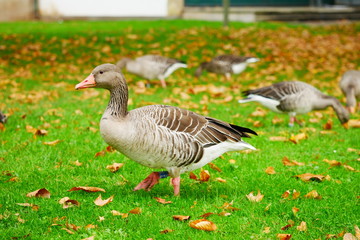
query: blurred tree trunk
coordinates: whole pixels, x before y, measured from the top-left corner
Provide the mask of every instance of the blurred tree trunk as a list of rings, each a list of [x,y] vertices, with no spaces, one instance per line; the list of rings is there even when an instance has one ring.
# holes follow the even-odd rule
[[[223,14],[224,16],[223,21],[223,25],[224,27],[228,27],[229,23],[229,12],[230,0],[222,0],[223,4]]]

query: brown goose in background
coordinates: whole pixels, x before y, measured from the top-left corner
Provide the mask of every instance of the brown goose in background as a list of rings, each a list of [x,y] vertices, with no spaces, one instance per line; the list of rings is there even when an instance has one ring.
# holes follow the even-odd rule
[[[303,114],[315,110],[321,110],[331,106],[335,111],[338,118],[342,124],[348,122],[349,118],[349,114],[348,112],[335,97],[329,96],[324,94],[314,87],[306,83],[299,81],[284,81],[262,88],[245,91],[242,93],[247,97],[239,101],[239,103],[244,103],[254,101],[259,103],[273,111],[279,113],[288,113],[290,117],[289,125],[293,126],[295,121],[299,123],[296,118],[296,114]]]
[[[108,89],[110,93],[110,100],[100,122],[100,129],[103,139],[111,146],[131,159],[145,166],[152,168],[164,168],[168,171],[150,173],[148,177],[135,187],[134,190],[144,189],[149,190],[158,182],[160,178],[171,177],[175,196],[180,193],[180,174],[200,168],[226,152],[255,148],[242,140],[242,137],[250,137],[248,133],[257,134],[250,129],[230,124],[213,118],[203,116],[187,110],[172,106],[158,105],[151,105],[127,111],[128,93],[128,88],[124,77],[117,66],[110,64],[104,64],[96,67],[84,81],[76,85],[76,89],[90,88],[92,87]]]
[[[3,114],[0,110],[0,123],[1,123],[5,124],[7,120],[7,118],[5,114]]]
[[[231,55],[221,55],[214,58],[210,61],[201,63],[199,67],[197,69],[194,76],[199,77],[205,69],[205,71],[216,73],[219,74],[224,74],[229,81],[231,74],[238,74],[244,71],[249,63],[259,62],[259,59],[254,57],[237,56]]]
[[[150,80],[155,79],[159,79],[161,83],[162,87],[166,87],[165,79],[175,71],[180,68],[187,68],[187,64],[177,59],[169,58],[157,55],[146,55],[137,58],[133,60],[129,58],[124,58],[118,61],[116,65],[122,69],[126,68],[127,71],[131,73]]]
[[[360,71],[352,70],[346,71],[343,75],[339,84],[342,91],[346,97],[346,104],[348,109],[350,113],[355,113],[356,103],[358,101],[359,101],[358,105],[358,109],[360,109]]]

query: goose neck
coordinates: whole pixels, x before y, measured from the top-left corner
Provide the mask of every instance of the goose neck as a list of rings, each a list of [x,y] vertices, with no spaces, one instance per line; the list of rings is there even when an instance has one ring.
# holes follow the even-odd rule
[[[126,116],[128,112],[127,110],[128,96],[128,89],[126,85],[120,85],[116,87],[111,89],[110,90],[110,99],[106,110],[112,115],[112,116],[121,118]]]

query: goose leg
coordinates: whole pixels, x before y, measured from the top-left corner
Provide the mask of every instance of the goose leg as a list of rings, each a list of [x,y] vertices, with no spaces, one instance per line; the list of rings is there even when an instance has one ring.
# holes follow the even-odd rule
[[[165,79],[164,78],[160,78],[160,81],[163,88],[167,88],[166,87]]]
[[[172,184],[174,188],[174,196],[178,196],[180,193],[180,177],[174,177],[176,178],[172,178],[171,181]]]
[[[143,189],[146,191],[150,191],[152,187],[158,183],[160,178],[165,178],[169,176],[168,172],[166,171],[162,172],[153,172],[146,178],[136,186],[133,190],[133,191],[137,191],[138,190]]]

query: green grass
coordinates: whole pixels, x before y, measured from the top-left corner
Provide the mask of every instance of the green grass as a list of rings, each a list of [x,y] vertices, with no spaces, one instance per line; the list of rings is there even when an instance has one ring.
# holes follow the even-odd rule
[[[234,22],[229,29],[221,29],[221,23],[173,20],[168,21],[45,22],[0,23],[0,38],[0,109],[10,115],[4,130],[0,131],[0,238],[51,239],[80,239],[92,236],[99,239],[275,239],[277,233],[289,233],[296,239],[325,239],[327,234],[354,233],[353,225],[360,225],[359,212],[360,181],[359,172],[360,133],[358,128],[345,129],[340,124],[332,110],[321,111],[321,118],[315,112],[300,117],[307,123],[303,127],[288,128],[286,115],[277,116],[284,122],[276,124],[271,123],[276,114],[265,110],[266,117],[250,117],[259,104],[238,105],[242,90],[284,80],[295,79],[308,82],[345,102],[337,84],[342,73],[348,69],[360,69],[359,23],[324,26],[293,25],[277,23],[243,24]],[[100,90],[74,91],[75,84],[86,77],[96,65],[106,62],[115,62],[123,56],[137,56],[148,53],[154,53],[180,58],[187,61],[191,68],[178,71],[167,80],[169,87],[165,89],[159,88],[159,81],[151,81],[151,87],[140,93],[142,79],[126,73],[130,91],[130,109],[153,103],[175,105],[246,127],[254,129],[259,135],[246,140],[259,150],[248,153],[228,153],[213,162],[223,171],[217,172],[208,166],[204,167],[212,175],[209,182],[199,183],[189,178],[187,174],[182,175],[181,197],[172,197],[172,189],[167,179],[163,180],[149,192],[131,190],[153,170],[139,165],[117,152],[98,157],[94,155],[107,147],[99,133],[88,128],[99,130],[98,123],[109,97],[107,92]],[[193,77],[194,68],[203,60],[220,53],[260,56],[262,61],[252,65],[243,73],[229,81],[220,76],[205,73],[199,80]],[[208,232],[192,229],[187,222],[173,221],[172,215],[190,215],[193,221],[208,212],[219,213],[224,202],[233,202],[233,207],[240,208],[229,216],[212,215],[208,218],[217,225],[218,231]],[[75,186],[93,186],[104,188],[103,199],[114,195],[114,201],[100,208],[93,203],[99,193],[73,192],[66,191]],[[329,175],[331,179],[321,182],[304,182],[292,176],[304,173]],[[305,131],[308,137],[298,143],[270,141],[271,136],[284,136],[288,138]],[[25,194],[40,188],[47,188],[51,193],[51,199],[29,198]],[[57,201],[66,196],[81,202],[79,207],[63,209]],[[111,209],[125,213],[137,207],[141,208],[143,213],[123,218],[111,215]],[[354,168],[357,172],[347,170],[342,166],[331,168],[323,159],[337,160]],[[261,202],[250,202],[245,195],[259,190],[265,196]],[[295,189],[302,196],[294,200],[280,198],[285,191]],[[26,126],[48,130],[47,136],[36,136],[26,131]],[[285,156],[306,164],[302,166],[284,166],[281,161]],[[115,162],[126,163],[118,172],[112,173],[105,167]],[[314,189],[323,197],[319,200],[308,199],[303,196]],[[82,227],[72,235],[65,231],[66,223]],[[25,202],[39,205],[38,211],[15,204]],[[304,220],[307,224],[307,232],[300,232],[295,228]],[[154,197],[164,198],[173,202],[164,206],[155,201]],[[329,120],[333,121],[332,130],[324,134],[323,127]],[[267,176],[265,169],[271,165],[277,174]],[[47,146],[42,143],[60,139],[56,146]],[[287,230],[280,230],[292,220],[296,223]],[[87,224],[97,225],[95,229],[84,229]],[[295,216],[292,211],[293,206],[301,209]],[[166,229],[175,230],[165,235],[159,232]],[[229,102],[222,102],[227,96],[234,96]],[[217,177],[225,179],[226,183],[216,182]],[[261,126],[255,127],[253,121],[260,121]],[[270,233],[263,232],[265,227],[270,227]],[[83,164],[79,166],[72,164],[77,160]],[[205,91],[198,91],[203,86],[208,86]],[[190,97],[182,99],[184,92]],[[357,113],[352,119],[360,119]],[[348,151],[349,147],[358,151]],[[236,160],[232,165],[228,160]],[[16,181],[8,181],[16,176]]]

